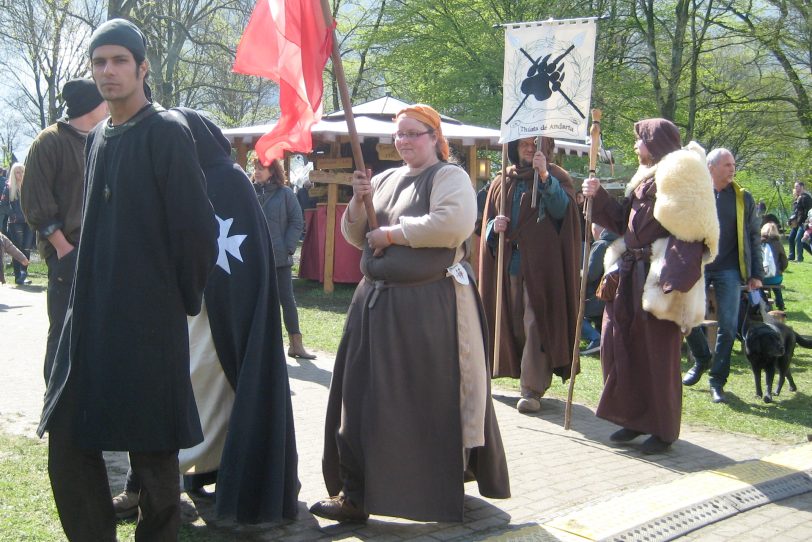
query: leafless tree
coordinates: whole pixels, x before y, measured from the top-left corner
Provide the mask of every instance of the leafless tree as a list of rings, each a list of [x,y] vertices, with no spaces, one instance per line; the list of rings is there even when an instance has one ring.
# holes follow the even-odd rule
[[[63,83],[70,79],[87,73],[88,65],[85,54],[86,40],[91,30],[85,21],[96,21],[99,17],[94,4],[71,0],[28,0],[23,2],[12,0],[0,0],[0,62],[12,101],[22,95],[26,100],[21,103],[13,103],[6,97],[6,107],[22,107],[18,112],[35,132],[53,122],[62,114],[63,105],[58,95]]]

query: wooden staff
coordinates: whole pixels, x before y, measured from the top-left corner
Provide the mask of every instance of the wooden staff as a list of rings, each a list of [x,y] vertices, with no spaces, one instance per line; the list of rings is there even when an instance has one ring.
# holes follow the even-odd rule
[[[504,270],[504,249],[506,232],[500,232],[498,240],[497,255],[496,296],[495,318],[494,323],[495,327],[493,351],[493,367],[497,368],[500,354],[501,325],[502,321],[503,290]],[[506,206],[506,194],[507,190],[506,177],[506,173],[508,157],[508,146],[506,142],[502,146],[502,155],[499,210],[499,214],[505,216]]]
[[[366,171],[356,127],[349,93],[339,49],[335,28],[331,29],[332,37],[332,49],[331,58],[342,105],[344,112],[350,138],[351,147],[356,170]],[[369,229],[373,230],[379,228],[371,196],[365,195],[363,199]],[[321,0],[321,3],[325,24],[329,24],[334,19],[327,0]]]
[[[538,190],[539,175],[538,171],[534,167],[534,180],[532,193],[531,204],[532,209],[537,209]],[[536,153],[541,149],[541,136],[537,136],[535,139]]]
[[[569,431],[571,422],[571,413],[575,379],[580,367],[580,354],[579,350],[582,326],[584,315],[586,286],[588,278],[588,263],[591,246],[592,196],[585,198],[584,212],[585,218],[585,230],[580,287],[578,316],[576,323],[576,330],[572,356],[571,372],[565,409],[564,424],[564,429]],[[600,142],[600,123],[602,114],[600,110],[593,108],[592,113],[593,122],[590,130],[591,144],[589,158],[589,178],[595,178]]]

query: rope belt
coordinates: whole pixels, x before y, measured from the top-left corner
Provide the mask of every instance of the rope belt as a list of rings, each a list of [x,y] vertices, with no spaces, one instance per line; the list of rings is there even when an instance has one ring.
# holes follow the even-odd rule
[[[368,304],[369,309],[373,308],[381,291],[391,288],[413,287],[426,285],[451,277],[445,274],[440,275],[419,281],[411,282],[390,282],[383,280],[374,280],[368,277],[364,277],[365,282],[373,287],[374,289],[370,296]]]

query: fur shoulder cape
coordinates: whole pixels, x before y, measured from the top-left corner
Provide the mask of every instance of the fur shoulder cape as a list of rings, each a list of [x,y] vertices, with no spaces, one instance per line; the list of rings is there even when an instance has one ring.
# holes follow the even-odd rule
[[[675,322],[686,332],[704,320],[705,304],[704,266],[716,258],[718,253],[719,227],[712,182],[706,162],[705,150],[693,140],[684,148],[669,154],[653,167],[640,169],[626,188],[627,197],[644,180],[654,177],[657,188],[654,216],[676,239],[689,242],[701,241],[705,246],[702,258],[702,271],[699,279],[688,292],[672,291],[664,294],[660,281],[669,241],[668,237],[659,239],[652,244],[651,264],[643,292],[643,308],[658,318]],[[607,270],[626,251],[622,236],[607,251],[605,262]]]

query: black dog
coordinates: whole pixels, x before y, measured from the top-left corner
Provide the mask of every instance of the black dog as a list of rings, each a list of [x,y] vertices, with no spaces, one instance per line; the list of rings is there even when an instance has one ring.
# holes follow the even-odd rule
[[[812,340],[796,333],[790,326],[776,321],[769,316],[764,317],[760,306],[748,306],[745,310],[745,316],[742,331],[746,355],[750,363],[754,375],[756,396],[763,399],[767,403],[772,402],[772,395],[779,395],[786,379],[789,383],[789,391],[798,391],[791,374],[790,366],[796,343],[806,348],[812,348]],[[761,376],[762,370],[764,370],[767,390],[762,395]],[[777,387],[773,390],[773,383],[776,370],[779,375]],[[760,319],[768,321],[758,321]]]

